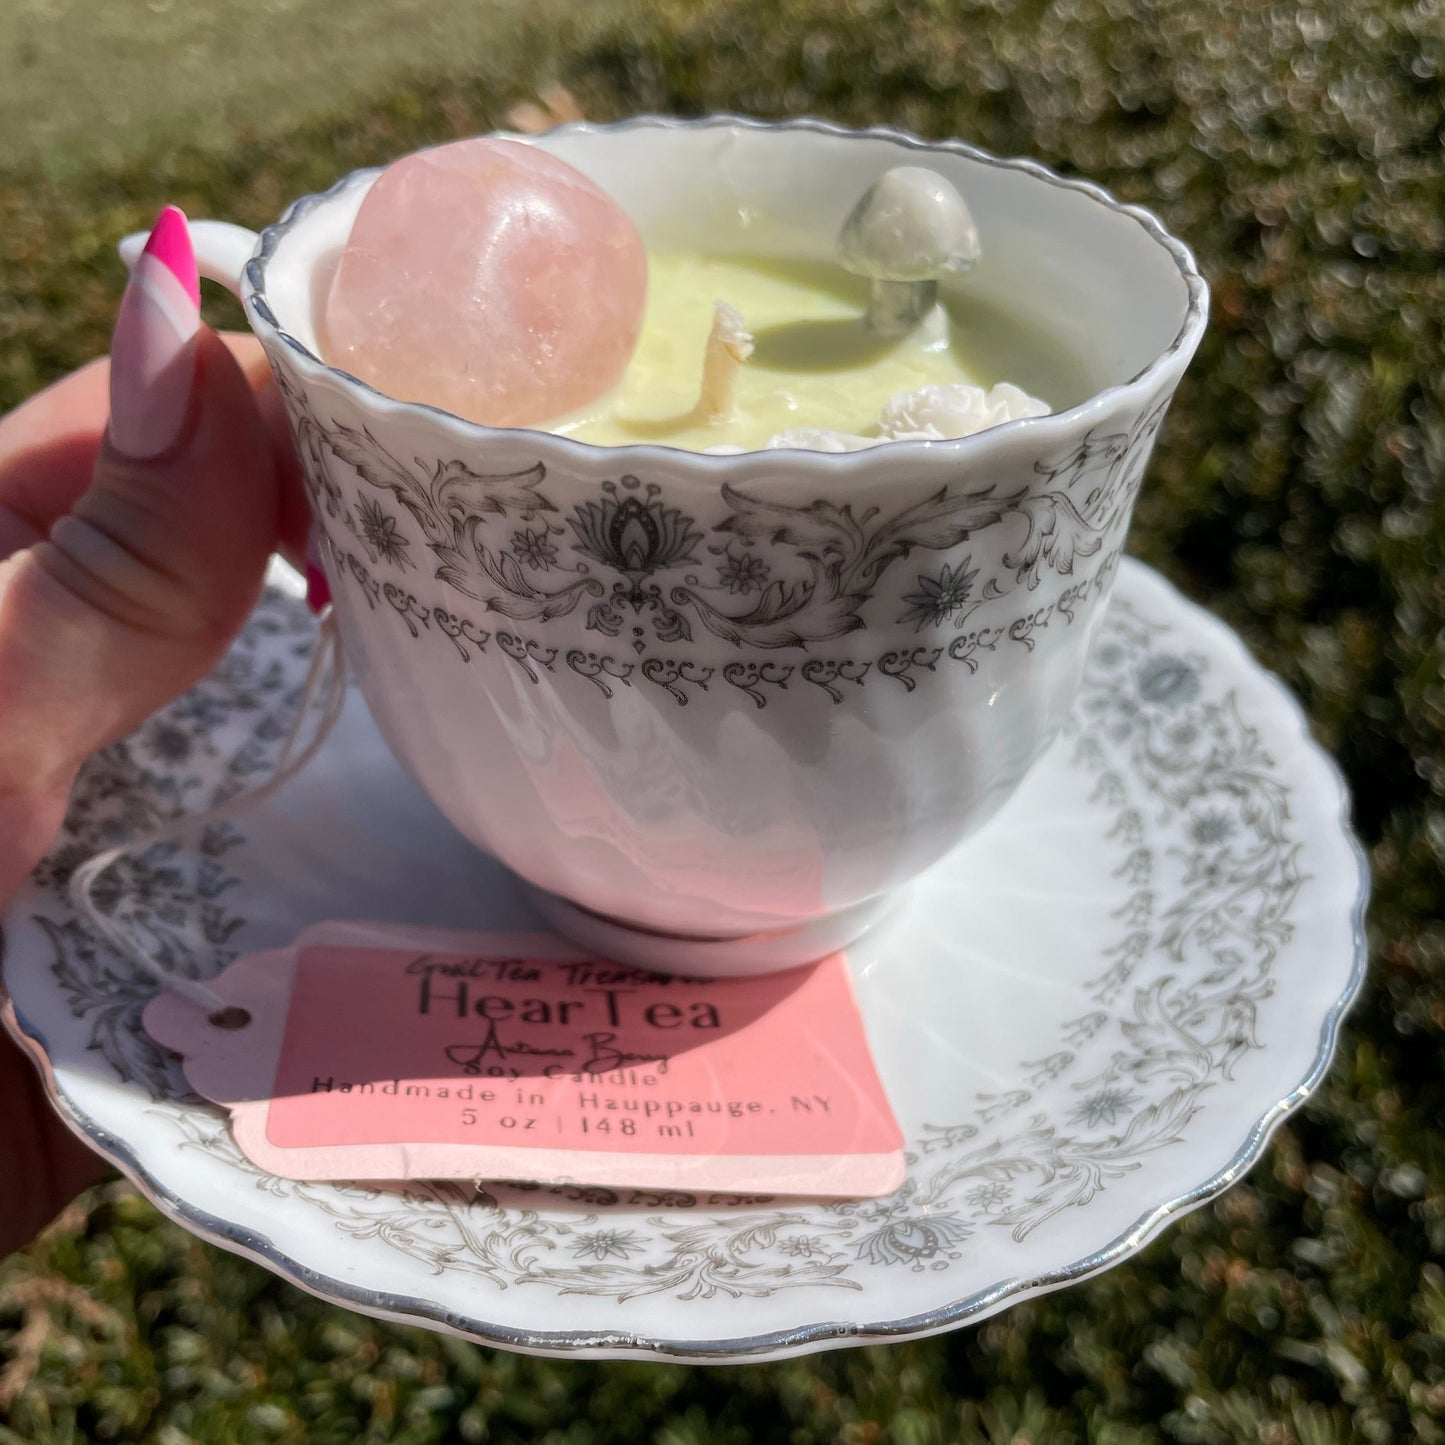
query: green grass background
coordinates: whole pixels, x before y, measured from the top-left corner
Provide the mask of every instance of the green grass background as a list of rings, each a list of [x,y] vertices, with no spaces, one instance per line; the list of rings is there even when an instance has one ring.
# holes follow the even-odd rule
[[[1216,291],[1212,328],[1173,409],[1137,513],[1131,547],[1236,627],[1305,700],[1321,738],[1348,771],[1375,878],[1371,977],[1326,1085],[1278,1137],[1250,1179],[1106,1275],[943,1339],[731,1370],[532,1361],[332,1310],[172,1227],[121,1185],[97,1191],[33,1249],[0,1267],[0,1354],[21,1367],[0,1439],[206,1441],[850,1442],[1317,1442],[1445,1439],[1445,882],[1445,500],[1445,274],[1445,19],[1436,0],[1224,0],[1220,10],[1194,0],[614,0],[411,4],[356,0],[7,0],[0,18],[0,402],[7,406],[103,347],[123,279],[112,244],[170,199],[199,214],[262,225],[295,195],[420,144],[483,129],[550,79],[569,85],[592,117],[722,109],[888,122],[1039,158],[1149,204],[1194,245]]]

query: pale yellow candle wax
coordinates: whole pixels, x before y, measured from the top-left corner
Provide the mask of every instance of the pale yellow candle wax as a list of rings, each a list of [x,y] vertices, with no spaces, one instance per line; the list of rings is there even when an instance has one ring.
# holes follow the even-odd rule
[[[595,407],[551,427],[553,431],[595,444],[657,443],[695,450],[724,445],[758,449],[777,433],[797,426],[876,435],[878,415],[891,397],[931,384],[962,382],[986,386],[1002,378],[968,355],[969,327],[926,327],[899,341],[881,341],[862,322],[868,299],[867,283],[828,262],[783,262],[759,257],[661,253],[650,257],[648,305],[640,340],[620,388]],[[738,378],[736,416],[709,424],[695,414],[705,346],[719,299],[739,310],[756,345]]]

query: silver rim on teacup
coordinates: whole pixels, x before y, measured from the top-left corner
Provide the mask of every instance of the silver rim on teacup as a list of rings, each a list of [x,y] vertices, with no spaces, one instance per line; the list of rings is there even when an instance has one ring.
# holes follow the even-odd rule
[[[295,423],[310,428],[318,458],[325,448],[355,470],[360,447],[405,470],[415,457],[415,477],[452,466],[548,478],[541,506],[556,537],[529,544],[566,552],[560,572],[589,576],[591,609],[573,599],[551,611],[518,612],[479,572],[472,587],[421,577],[412,560],[384,577],[376,556],[345,553],[329,535],[321,537],[334,598],[350,574],[372,589],[369,610],[384,582],[413,639],[428,616],[445,618],[446,635],[465,660],[492,636],[536,686],[558,660],[545,689],[569,686],[561,656],[583,680],[579,694],[535,708],[537,727],[567,735],[601,806],[552,815],[555,778],[520,782],[482,819],[475,799],[461,802],[452,775],[421,750],[473,756],[516,744],[515,726],[490,715],[517,681],[503,661],[482,663],[461,686],[471,690],[486,724],[473,736],[451,719],[438,721],[423,748],[421,723],[399,716],[387,692],[408,685],[418,707],[444,709],[456,688],[429,664],[398,651],[354,600],[339,601],[343,636],[384,735],[458,830],[514,868],[554,927],[617,958],[682,973],[716,975],[792,967],[847,944],[876,923],[894,893],[986,819],[1032,765],[1061,724],[1114,575],[1136,490],[1165,407],[1203,332],[1208,289],[1189,251],[1146,210],[1124,205],[1093,184],[1064,178],[1029,160],[998,159],[958,141],[930,142],[887,128],[850,131],[814,119],[767,123],[724,115],[692,120],[645,117],[603,126],[567,125],[536,139],[567,159],[586,154],[662,217],[671,202],[643,195],[650,177],[635,178],[640,148],[678,178],[716,160],[723,190],[781,203],[767,223],[787,239],[770,255],[805,255],[786,249],[805,234],[804,216],[835,205],[837,185],[852,184],[880,161],[954,157],[991,196],[1005,235],[1033,229],[1051,239],[1036,263],[1004,246],[993,281],[1006,287],[1038,279],[1034,323],[1046,312],[1061,347],[1077,349],[1084,399],[1049,415],[1009,422],[957,440],[896,442],[842,455],[795,449],[716,456],[648,442],[604,447],[539,430],[486,427],[418,402],[400,401],[325,363],[306,337],[316,335],[317,268],[338,242],[336,225],[378,170],[355,171],[322,194],[301,198],[259,236],[217,223],[196,223],[198,259],[204,272],[237,291],[283,385]],[[950,541],[896,531],[889,556],[842,601],[843,616],[765,637],[761,628],[728,630],[742,615],[710,606],[721,595],[718,583],[680,573],[684,562],[700,575],[715,563],[684,555],[681,544],[653,572],[628,574],[615,548],[610,555],[583,513],[649,508],[654,519],[721,555],[745,524],[776,542],[790,524],[785,515],[818,514],[818,508],[845,518],[839,525],[860,534],[868,520],[892,509],[915,516],[924,499],[952,512]],[[940,573],[950,597],[977,594],[964,616],[988,600],[995,631],[1015,656],[982,662],[1002,703],[988,724],[972,722],[981,703],[965,691],[962,667],[939,686],[957,713],[950,721],[923,698],[947,636],[922,637],[918,595],[941,585],[920,573],[906,594],[909,567],[881,573],[912,551],[950,554]],[[665,849],[647,836],[667,780],[652,779],[646,805],[617,793],[614,775],[595,771],[604,744],[624,751],[640,739],[663,747],[661,768],[689,797],[681,821],[668,823],[687,865],[662,856]],[[747,830],[776,833],[785,800],[808,799],[796,812],[801,840],[779,874],[794,881],[763,897],[773,880],[744,856]],[[819,688],[881,741],[802,761],[820,727],[821,716],[805,715]],[[921,745],[915,775],[936,761],[953,791],[944,802],[924,797],[916,775],[898,784],[872,780],[903,768],[887,755],[898,737]],[[724,706],[725,682],[747,694],[737,705],[774,711],[758,717],[744,710],[729,721],[729,753],[714,756],[696,714]],[[1017,565],[985,516],[991,492],[1030,530],[1034,561]],[[787,582],[795,595],[821,567],[816,547],[773,547],[774,588]],[[765,749],[772,745],[771,779],[760,770],[739,799],[728,792],[749,765],[737,718],[746,718]],[[791,171],[772,152],[774,138],[839,161],[816,176]],[[640,711],[670,707],[661,694],[641,699],[655,681],[681,705],[696,705],[649,728],[635,721]],[[1071,511],[1083,546],[1038,541]],[[819,799],[818,777],[868,795],[845,805]],[[1099,443],[1108,476],[1062,459]],[[641,620],[642,583],[654,584],[653,637],[632,622]],[[858,817],[884,817],[893,841],[870,842]],[[467,536],[474,543],[501,508],[485,506]],[[1001,614],[998,599],[1017,586],[1020,617]],[[529,787],[545,800],[534,824],[521,802]],[[576,818],[597,819],[598,833],[589,839],[569,829]],[[413,536],[409,557],[421,557],[436,534]],[[680,594],[697,608],[691,623],[673,610]],[[947,649],[974,674],[983,658]],[[1045,616],[1056,604],[1062,620],[1042,638]],[[782,185],[795,179],[800,196],[791,211]],[[911,819],[927,813],[930,832],[922,842]],[[906,689],[906,698],[883,698],[889,678]],[[495,578],[504,527],[489,544]],[[816,897],[795,881],[815,868]],[[604,723],[594,720],[603,693],[612,712]],[[328,426],[350,438],[338,447],[327,438]],[[418,510],[394,487],[394,497],[416,517]],[[1005,714],[1029,724],[1010,734]],[[318,402],[332,409],[332,420],[317,419]],[[532,618],[530,637],[511,618]],[[985,761],[958,765],[949,752]],[[873,694],[859,701],[864,673]],[[1102,493],[1096,516],[1080,518]]]

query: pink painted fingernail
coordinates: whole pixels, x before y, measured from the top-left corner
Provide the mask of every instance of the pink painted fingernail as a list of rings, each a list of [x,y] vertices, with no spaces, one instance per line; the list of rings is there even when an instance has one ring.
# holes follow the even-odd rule
[[[195,339],[200,323],[199,278],[186,218],[178,208],[168,205],[160,214],[123,296],[112,340],[110,441],[119,453],[135,458],[149,458],[165,451],[178,441],[188,408],[195,377]]]

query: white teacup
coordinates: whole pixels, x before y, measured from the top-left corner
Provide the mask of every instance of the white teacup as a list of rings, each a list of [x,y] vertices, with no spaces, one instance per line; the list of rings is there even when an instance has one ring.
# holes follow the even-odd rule
[[[860,193],[887,168],[910,161],[942,171],[970,201],[984,249],[969,289],[1010,298],[1015,313],[1075,359],[1083,380],[1076,406],[953,441],[896,443],[845,455],[786,450],[713,457],[650,444],[605,449],[539,431],[490,428],[386,396],[320,360],[316,321],[327,278],[375,171],[353,173],[323,195],[303,198],[261,236],[202,222],[195,233],[204,269],[236,288],[285,394],[306,474],[344,647],[389,746],[460,832],[517,872],[557,929],[617,959],[685,973],[755,973],[809,961],[860,936],[898,889],[984,823],[1010,795],[1065,722],[1116,570],[1136,493],[1165,410],[1206,324],[1207,289],[1188,251],[1150,215],[1036,165],[882,130],[852,133],[809,120],[770,125],[726,117],[568,126],[533,141],[594,177],[632,214],[651,247],[818,257]]]

